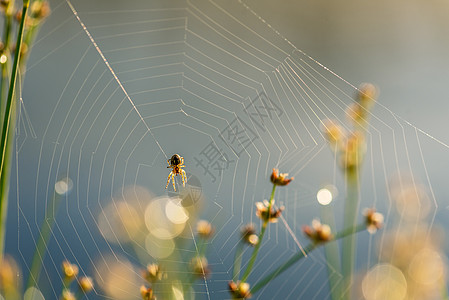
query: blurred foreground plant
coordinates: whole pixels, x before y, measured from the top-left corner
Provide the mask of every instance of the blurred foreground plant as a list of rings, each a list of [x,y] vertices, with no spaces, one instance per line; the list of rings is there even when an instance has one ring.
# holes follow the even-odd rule
[[[27,58],[30,52],[30,48],[43,20],[47,17],[50,12],[49,3],[44,0],[23,0],[17,9],[15,0],[2,0],[0,4],[0,8],[3,19],[3,32],[0,43],[0,64],[1,68],[0,85],[0,110],[1,128],[0,151],[1,155],[0,170],[0,271],[2,278],[0,289],[7,299],[22,299],[22,284],[17,276],[20,272],[12,258],[4,259],[6,226],[12,154],[18,109],[21,100],[20,94],[17,90],[17,81],[25,67]],[[55,216],[61,193],[58,190],[59,181],[55,186],[55,196],[48,202],[49,206],[46,210],[46,217],[50,221],[43,221],[32,264],[24,297],[28,298],[41,293],[37,288],[39,276]],[[60,299],[79,299],[94,286],[89,277],[79,277],[79,289],[78,294],[72,294],[68,287],[69,283],[74,280],[76,276],[71,277],[66,274]],[[68,181],[63,193],[64,194],[71,189]],[[17,37],[14,43],[12,39],[15,33]],[[12,273],[16,278],[11,278]],[[64,267],[64,271],[69,270]]]
[[[0,263],[0,298],[7,300],[32,299],[46,299],[39,289],[33,286],[27,288],[23,294],[22,289],[22,285],[20,273],[20,269],[12,258],[8,257],[5,257]],[[62,264],[62,275],[60,300],[78,300],[83,298],[88,293],[94,289],[94,284],[92,278],[85,276],[79,276],[79,269],[77,265],[73,264],[68,261],[64,261]],[[77,286],[73,289],[73,285]]]
[[[366,151],[366,134],[369,128],[369,122],[370,112],[375,102],[378,92],[375,86],[368,83],[364,83],[358,88],[356,96],[356,101],[349,105],[346,111],[347,116],[354,129],[348,134],[338,122],[331,120],[325,120],[323,123],[325,136],[326,136],[332,151],[334,152],[339,165],[345,179],[346,187],[346,196],[344,214],[344,228],[353,228],[354,233],[357,222],[357,216],[359,212],[360,194],[360,175]],[[339,254],[337,245],[329,245],[326,249],[326,253],[330,268],[341,273],[343,277],[342,281],[338,283],[330,279],[331,275],[329,269],[329,279],[331,287],[332,299],[344,299],[349,300],[351,297],[351,288],[353,281],[354,262],[356,257],[356,239],[355,235],[351,234],[343,239],[341,253],[341,262],[338,261]],[[366,217],[371,217],[374,222],[376,217],[380,223],[380,217],[374,214]],[[369,227],[370,233],[374,227]]]
[[[276,223],[285,207],[276,208],[274,199],[276,187],[288,185],[294,178],[287,178],[288,174],[279,174],[278,170],[274,169],[270,178],[273,185],[270,200],[256,203],[257,208],[256,215],[260,218],[262,223],[259,235],[255,235],[254,225],[250,224],[246,225],[242,228],[242,237],[237,248],[234,260],[233,273],[232,279],[228,284],[229,291],[233,299],[243,299],[250,298],[262,288],[300,260],[308,255],[313,250],[326,243],[347,237],[368,228],[372,232],[382,227],[382,223],[383,217],[373,209],[367,210],[370,212],[365,214],[365,221],[358,225],[343,230],[334,234],[327,224],[323,224],[318,220],[313,220],[312,225],[303,227],[304,234],[309,238],[310,242],[305,248],[299,251],[273,270],[267,275],[258,281],[252,286],[246,281],[251,273],[264,237],[267,226],[271,223]],[[242,263],[243,252],[245,244],[255,246],[244,273],[240,278],[240,271]]]
[[[431,200],[424,186],[418,183],[416,178],[411,175],[397,174],[390,182],[390,194],[392,198],[392,203],[396,209],[392,220],[396,221],[384,234],[382,241],[378,248],[379,262],[366,271],[361,280],[361,286],[359,290],[360,297],[369,300],[391,300],[402,299],[406,300],[419,299],[449,299],[447,288],[447,259],[443,251],[444,239],[444,231],[435,226],[433,218],[429,221],[429,216],[431,212]]]
[[[243,235],[240,243],[237,248],[234,263],[233,277],[229,284],[229,290],[232,297],[236,299],[249,298],[267,284],[298,261],[306,256],[313,250],[322,245],[326,245],[326,254],[328,261],[328,266],[343,274],[343,279],[341,283],[332,280],[329,273],[329,280],[331,288],[332,299],[350,299],[350,294],[353,275],[355,253],[355,233],[365,229],[373,233],[382,227],[384,217],[373,209],[368,209],[364,211],[365,221],[357,226],[357,216],[359,212],[360,172],[366,149],[365,136],[369,126],[369,115],[377,94],[376,88],[370,84],[362,84],[358,91],[356,101],[348,107],[347,114],[352,123],[354,129],[349,135],[337,122],[330,120],[323,121],[324,132],[332,149],[335,153],[339,165],[345,177],[347,192],[344,215],[344,230],[335,233],[329,225],[323,224],[317,219],[313,220],[312,225],[303,227],[303,232],[310,239],[310,244],[279,266],[266,276],[257,282],[251,288],[247,281],[256,260],[268,223],[276,223],[285,207],[276,208],[274,198],[276,187],[288,185],[294,178],[287,178],[287,174],[279,174],[278,170],[274,169],[270,178],[273,185],[270,200],[256,203],[257,209],[256,214],[262,221],[260,232],[257,239],[253,239],[254,248],[244,273],[240,279],[240,269],[242,264],[243,250],[243,244],[248,240],[248,236],[254,235],[252,230],[250,234],[247,229],[242,229]],[[331,242],[342,238],[342,248],[341,261],[339,260],[338,245]]]
[[[110,203],[99,213],[97,222],[101,233],[108,242],[124,247],[126,252],[132,254],[130,259],[126,257],[112,255],[101,260],[95,264],[96,268],[95,278],[99,288],[103,290],[108,297],[115,299],[142,299],[146,300],[157,299],[194,299],[196,281],[206,281],[212,271],[207,258],[208,247],[215,232],[214,226],[206,220],[200,220],[199,216],[203,202],[202,194],[190,184],[176,193],[165,196],[155,197],[146,188],[139,186],[129,186],[111,199]]]
[[[16,92],[16,84],[19,71],[25,66],[26,59],[29,52],[29,45],[33,42],[35,35],[38,30],[42,20],[49,14],[49,6],[47,1],[39,0],[31,2],[31,13],[27,15],[30,5],[30,0],[23,0],[22,9],[16,11],[15,0],[5,0],[0,2],[0,7],[3,17],[3,32],[0,43],[0,63],[1,67],[0,88],[0,119],[2,120],[1,127],[0,152],[1,156],[0,169],[0,260],[4,253],[6,225],[8,203],[10,168],[11,170],[11,156],[14,143],[17,109],[20,103],[18,102],[20,98]],[[18,34],[15,43],[10,40],[15,32]],[[14,16],[17,21],[18,28],[14,22]],[[12,53],[14,57],[12,60]]]

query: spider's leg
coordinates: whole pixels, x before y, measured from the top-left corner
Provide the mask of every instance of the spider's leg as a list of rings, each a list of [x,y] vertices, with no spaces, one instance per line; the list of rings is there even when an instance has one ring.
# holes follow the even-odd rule
[[[170,179],[172,175],[172,172],[170,172],[168,178],[167,179],[167,183],[165,188],[167,189],[168,185],[169,185]]]
[[[181,169],[180,172],[181,170],[181,175],[183,186],[184,187],[185,187],[185,183],[187,179],[186,177],[186,173],[185,171]]]
[[[183,157],[179,157],[181,158],[181,164],[179,165],[183,165],[184,163],[184,158]]]
[[[167,161],[167,162],[169,166],[170,167],[171,167],[170,160],[169,158]]]
[[[175,178],[173,173],[170,175],[172,176],[172,180],[174,191],[176,191],[175,182]]]

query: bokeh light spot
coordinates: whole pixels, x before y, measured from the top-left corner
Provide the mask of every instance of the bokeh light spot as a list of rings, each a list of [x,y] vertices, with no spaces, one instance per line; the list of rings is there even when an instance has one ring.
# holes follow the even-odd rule
[[[125,257],[107,256],[104,257],[96,263],[96,268],[95,279],[99,286],[106,294],[110,298],[120,300],[141,299],[138,287],[141,285],[141,278],[138,271]]]
[[[165,212],[168,219],[175,224],[182,224],[186,222],[189,218],[186,210],[179,204],[172,200],[168,202],[167,203],[165,207]]]
[[[407,292],[407,281],[400,269],[390,264],[378,264],[371,269],[365,276],[362,282],[362,289],[365,300],[400,300],[405,299]]]
[[[155,199],[149,203],[145,211],[145,223],[150,234],[159,239],[172,239],[180,235],[184,230],[188,218],[188,214],[182,206],[177,204],[181,201],[179,198],[173,199],[165,197]]]
[[[442,258],[438,252],[432,249],[428,248],[424,248],[415,255],[410,264],[408,270],[410,277],[417,282],[421,284],[434,284],[439,282],[443,276],[445,271],[444,269],[445,263]]]
[[[332,193],[329,189],[325,188],[321,189],[317,192],[317,198],[318,202],[322,205],[327,205],[331,203],[333,199],[333,197]]]
[[[140,216],[136,209],[128,203],[124,201],[113,202],[112,200],[98,216],[98,226],[101,233],[108,241],[116,243],[133,241],[141,231],[142,221]]]
[[[163,259],[171,255],[173,252],[175,248],[175,244],[173,240],[171,239],[159,239],[151,234],[146,236],[145,243],[145,247],[149,255],[156,259]]]
[[[73,182],[70,178],[66,177],[64,178],[63,178],[57,182],[56,181],[55,188],[55,192],[60,195],[64,195],[69,192],[73,187]]]

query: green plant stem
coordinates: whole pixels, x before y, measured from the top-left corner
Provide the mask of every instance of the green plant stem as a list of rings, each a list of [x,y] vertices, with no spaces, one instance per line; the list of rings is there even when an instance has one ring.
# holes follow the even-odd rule
[[[330,287],[331,299],[337,300],[339,296],[339,290],[338,286],[339,282],[337,275],[341,273],[339,250],[338,245],[336,241],[331,241],[324,245],[327,264],[328,279]],[[329,225],[332,232],[335,232],[335,223],[333,211],[329,205],[324,205],[321,210],[321,218],[324,223]]]
[[[275,194],[276,186],[277,185],[273,184],[272,192],[270,198],[267,213],[267,218],[263,221],[257,245],[255,247],[247,267],[241,281],[245,283],[252,270],[254,264],[256,260],[265,232],[270,219],[270,216],[273,203],[274,196]]]
[[[267,284],[286,270],[295,264],[296,262],[305,257],[304,253],[300,250],[284,263],[274,270],[269,274],[256,283],[251,290],[251,293],[254,294]],[[344,230],[339,232],[335,235],[331,241],[334,241],[349,236],[366,229],[366,225],[367,224],[363,223],[355,227]],[[324,243],[311,243],[305,247],[304,252],[307,254],[323,244]]]
[[[240,272],[243,254],[244,243],[241,241],[240,241],[237,246],[235,253],[235,255],[233,267],[233,274],[232,279],[235,283],[239,278]]]
[[[207,239],[206,239],[199,237],[198,242],[198,251],[197,255],[200,257],[205,256],[207,251],[208,243]]]
[[[75,298],[76,300],[80,300],[84,298],[86,294],[81,288],[78,288],[77,293],[76,291]]]
[[[21,49],[23,37],[24,27],[26,16],[27,11],[29,4],[29,0],[25,0],[23,4],[22,15],[22,19],[20,23],[16,45],[14,61],[11,75],[11,79],[8,94],[2,128],[2,134],[0,142],[1,163],[0,168],[0,176],[3,176],[3,169],[5,161],[4,162],[5,157],[6,147],[8,140],[7,136],[8,136],[9,129],[13,130],[15,128],[10,128],[11,110],[17,75],[17,71],[19,63]]]
[[[69,278],[65,277],[62,282],[62,291],[66,290],[70,290],[70,286],[73,281],[73,278]]]
[[[55,193],[50,202],[48,202],[45,214],[45,218],[42,223],[39,234],[40,234],[33,257],[29,275],[26,287],[28,290],[28,288],[38,284],[41,270],[47,247],[51,234],[52,229],[55,221],[55,216],[61,201],[61,196]]]
[[[351,286],[353,278],[353,273],[356,250],[355,235],[351,234],[342,240],[342,263],[341,263],[343,279],[340,291],[341,295],[340,299],[350,299],[351,290]],[[344,228],[354,228],[357,221],[357,213],[359,209],[359,180],[358,173],[355,169],[351,171],[347,171],[347,197],[345,205],[344,218]]]
[[[7,95],[8,83],[8,62],[3,63],[5,64],[1,64],[1,70],[0,95],[0,117],[2,118],[4,115],[5,104]],[[5,174],[8,170],[8,174],[0,177],[0,195],[1,199],[9,199],[9,182],[10,172],[11,168],[7,165],[5,168]],[[8,201],[0,201],[0,212],[3,214],[0,216],[0,220],[5,220],[6,225],[6,216],[8,209]],[[6,151],[5,158],[8,163],[11,162],[12,148],[13,143],[8,143]],[[0,237],[4,237],[6,233],[6,226],[0,226]],[[16,116],[16,105],[12,105],[12,117]],[[12,142],[14,131],[10,131],[8,139]],[[0,249],[0,261],[4,251],[2,243],[2,249]],[[15,123],[15,119],[13,122]]]
[[[29,0],[24,0],[23,3],[22,14],[22,18],[18,32],[15,55],[11,76],[10,84],[3,118],[2,133],[0,144],[1,161],[0,166],[0,181],[6,183],[4,184],[9,185],[9,175],[10,167],[9,162],[12,161],[8,157],[9,148],[12,147],[15,125],[15,116],[11,116],[16,113],[15,105],[13,103],[13,99],[17,75],[17,71],[19,63],[22,41],[26,16],[29,4]],[[3,256],[5,239],[8,198],[8,188],[1,190],[0,201],[0,260]]]
[[[3,63],[5,64],[1,64],[1,69],[0,96],[0,118],[3,118],[4,114],[4,110],[6,105],[5,103],[6,99],[5,91],[7,90],[8,80],[8,74],[7,67],[7,63]]]
[[[0,179],[1,198],[0,205],[1,216],[0,214],[1,221],[0,226],[0,239],[1,237],[0,246],[0,262],[3,257],[5,244],[6,226],[7,213],[8,209],[9,185],[9,181],[11,169],[10,164],[12,158],[14,134],[14,131],[9,131],[8,138],[11,142],[8,143],[6,149],[5,158],[7,162],[5,164],[4,175]],[[16,123],[15,122],[16,116],[16,102],[12,106],[12,122]]]
[[[9,71],[10,71],[8,67],[10,66],[9,61],[11,57],[9,51],[10,38],[12,30],[12,15],[14,4],[14,0],[11,0],[5,12],[4,22],[3,29],[4,29],[3,36],[3,50],[1,54],[6,55],[7,59],[5,63],[1,64],[2,74],[0,87],[1,89],[0,114],[0,118],[3,119],[5,111],[6,103],[7,90],[9,81]]]
[[[449,300],[449,297],[446,284],[445,280],[441,280],[441,299],[445,300]]]
[[[195,254],[192,258],[198,257],[196,258],[206,257],[207,248],[208,244],[206,239],[200,237],[196,243],[195,238],[191,225],[190,225],[190,230],[192,234],[192,239],[194,243],[195,250]],[[186,275],[182,281],[182,288],[185,293],[190,290],[194,282],[200,278],[196,273],[193,272]],[[177,253],[177,258],[171,261],[181,261],[185,260],[181,254]],[[206,281],[206,274],[204,274],[204,266],[202,266],[203,275],[202,278]],[[179,264],[174,264],[173,268],[176,269],[179,267]],[[168,290],[163,293],[168,294],[171,292]],[[174,248],[179,250],[178,246]],[[167,285],[163,286],[167,289]],[[190,300],[190,296],[186,298]],[[176,253],[176,250],[173,252]],[[177,271],[180,272],[180,270]]]

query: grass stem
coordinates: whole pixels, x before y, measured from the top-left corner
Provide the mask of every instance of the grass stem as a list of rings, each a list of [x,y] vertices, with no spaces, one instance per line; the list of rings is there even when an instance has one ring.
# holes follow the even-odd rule
[[[38,284],[39,278],[47,247],[55,220],[56,213],[60,204],[62,196],[55,193],[50,201],[48,202],[45,214],[45,218],[42,223],[39,233],[39,238],[37,242],[35,251],[33,257],[29,275],[26,287],[27,289]]]
[[[261,229],[259,236],[258,242],[254,249],[248,265],[243,276],[242,277],[242,282],[246,282],[247,279],[251,272],[259,251],[267,226],[269,222],[272,207],[276,188],[276,184],[273,184],[272,192],[269,201],[267,213],[268,217],[264,220],[263,221]]]
[[[353,276],[354,263],[356,254],[356,239],[354,234],[350,234],[342,240],[342,258],[341,263],[343,279],[341,289],[341,295],[340,299],[350,299]],[[359,180],[357,171],[348,171],[347,177],[347,197],[345,205],[344,218],[344,228],[355,228],[359,207]]]
[[[322,245],[322,243],[316,244],[318,243],[311,243],[305,247],[304,251],[305,252],[300,251],[295,254],[289,259],[284,263],[274,270],[269,274],[256,283],[251,290],[251,293],[254,294],[262,288],[267,284],[285,271],[296,263],[296,262],[305,257],[304,253],[308,254],[316,248]],[[333,241],[349,236],[366,229],[366,223],[361,224],[356,226],[352,228],[349,228],[340,232],[336,234],[332,240]]]
[[[233,267],[233,272],[232,281],[236,282],[237,281],[239,280],[241,266],[243,254],[244,243],[241,241],[240,241],[237,246],[235,253],[235,255]]]
[[[339,274],[341,274],[341,270],[339,250],[338,245],[336,241],[332,241],[324,244],[327,267],[328,279],[330,287],[331,297],[332,300],[337,300],[339,296]],[[335,232],[335,223],[333,211],[329,205],[324,205],[321,210],[321,218],[324,223],[329,225],[332,232]]]
[[[16,113],[15,104],[13,102],[19,63],[26,16],[29,5],[29,0],[23,0],[22,17],[20,24],[16,44],[15,58],[14,59],[7,99],[5,106],[3,118],[2,133],[0,141],[0,151],[1,155],[0,170],[0,181],[2,186],[2,190],[0,196],[0,259],[2,259],[4,252],[8,201],[10,166],[11,159],[10,154],[12,150],[14,137]],[[3,188],[4,185],[7,188]]]
[[[441,280],[441,299],[445,300],[449,300],[448,290],[447,289],[446,282],[445,280]]]

